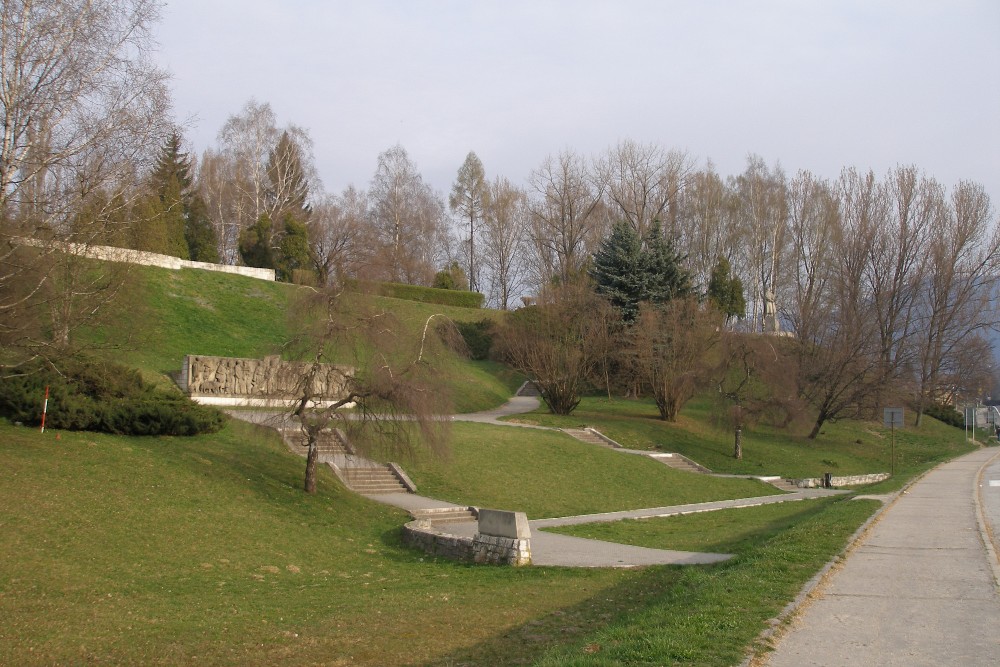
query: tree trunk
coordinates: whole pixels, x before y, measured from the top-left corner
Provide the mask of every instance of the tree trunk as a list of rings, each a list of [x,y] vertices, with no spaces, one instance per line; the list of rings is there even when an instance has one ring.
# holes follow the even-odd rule
[[[318,456],[318,446],[316,433],[308,432],[308,448],[304,486],[305,492],[309,494],[315,494],[316,490],[316,483]]]
[[[826,416],[825,413],[821,412],[816,421],[813,428],[808,437],[811,440],[815,440],[819,434],[822,427],[826,420]]]
[[[742,430],[738,425],[735,430],[734,437],[734,458],[738,460],[742,460]]]

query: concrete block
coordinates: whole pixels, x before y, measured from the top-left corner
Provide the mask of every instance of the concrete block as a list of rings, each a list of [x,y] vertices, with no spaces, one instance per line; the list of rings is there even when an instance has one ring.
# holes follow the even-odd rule
[[[479,509],[478,531],[480,534],[517,539],[530,539],[531,535],[527,517],[525,513],[485,509]]]

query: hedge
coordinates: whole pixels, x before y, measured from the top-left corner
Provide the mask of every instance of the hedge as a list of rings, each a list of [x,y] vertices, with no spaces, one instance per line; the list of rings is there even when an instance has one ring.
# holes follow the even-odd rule
[[[478,309],[482,307],[485,298],[482,293],[466,291],[442,289],[415,285],[385,282],[369,283],[361,283],[355,282],[352,286],[356,288],[370,288],[376,293],[383,296],[419,302]]]

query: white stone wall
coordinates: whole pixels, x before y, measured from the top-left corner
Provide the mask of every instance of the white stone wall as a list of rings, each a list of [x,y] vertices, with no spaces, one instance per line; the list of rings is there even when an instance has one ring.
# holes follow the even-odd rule
[[[71,243],[56,243],[55,247],[75,255],[108,261],[145,265],[176,270],[187,268],[207,270],[241,275],[258,279],[275,281],[275,273],[273,269],[267,269],[190,261],[171,256],[132,249]],[[35,239],[23,238],[16,241],[24,245],[42,247],[44,243]]]

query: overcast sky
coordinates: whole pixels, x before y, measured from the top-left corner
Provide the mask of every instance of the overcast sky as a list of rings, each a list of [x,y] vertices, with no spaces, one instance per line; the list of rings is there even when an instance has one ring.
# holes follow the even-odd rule
[[[307,129],[314,141],[316,164],[327,190],[337,193],[350,183],[367,188],[379,153],[400,142],[429,183],[446,195],[467,152],[476,151],[490,176],[500,174],[519,184],[548,155],[570,148],[589,157],[626,138],[685,150],[701,164],[710,159],[723,176],[741,172],[750,152],[781,165],[789,175],[802,168],[832,178],[846,165],[883,173],[896,164],[914,164],[949,186],[963,178],[983,183],[1000,210],[1000,3],[996,0],[810,0],[494,1],[168,0],[159,32],[161,64],[171,72],[175,112],[195,153],[215,144],[219,128],[251,98],[271,104],[281,125],[293,123]]]

